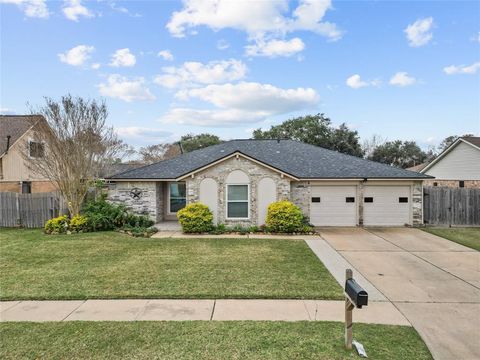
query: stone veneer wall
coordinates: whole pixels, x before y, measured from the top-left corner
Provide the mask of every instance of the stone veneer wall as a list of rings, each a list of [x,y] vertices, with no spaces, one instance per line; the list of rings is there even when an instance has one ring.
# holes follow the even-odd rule
[[[212,178],[217,182],[218,188],[218,223],[222,223],[228,225],[257,225],[257,187],[259,180],[265,177],[269,177],[274,180],[277,188],[277,200],[290,199],[290,180],[284,176],[283,179],[279,173],[240,156],[228,159],[197,174],[192,178],[186,179],[187,193],[187,202],[190,203],[199,201],[199,196],[200,182],[206,178]],[[240,220],[226,220],[226,178],[233,170],[240,170],[249,176],[250,184],[250,221]]]
[[[299,181],[291,181],[291,189],[290,200],[301,209],[304,215],[309,218],[310,214],[311,192],[311,187],[308,181],[297,182]]]
[[[115,187],[109,190],[107,200],[113,203],[124,204],[128,207],[127,208],[136,214],[149,216],[152,220],[157,221],[161,220],[162,213],[158,213],[158,208],[157,204],[158,200],[158,192],[157,190],[158,186],[156,182],[121,182],[116,182]],[[135,188],[141,190],[141,195],[139,199],[134,199],[131,194],[131,192]]]
[[[413,185],[412,194],[412,226],[419,226],[423,225],[423,181],[414,181]]]

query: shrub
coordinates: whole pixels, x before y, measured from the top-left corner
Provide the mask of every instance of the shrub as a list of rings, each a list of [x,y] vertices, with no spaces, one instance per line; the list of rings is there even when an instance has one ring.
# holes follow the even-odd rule
[[[285,233],[303,232],[304,228],[304,218],[300,208],[289,201],[281,201],[275,202],[269,205],[267,213],[266,224],[268,230],[272,232]]]
[[[70,220],[69,229],[70,231],[77,232],[83,232],[88,231],[88,221],[87,217],[80,215],[76,215]]]
[[[68,231],[69,223],[69,219],[67,215],[63,215],[49,220],[45,223],[44,229],[45,233],[50,234],[60,234],[65,233]]]
[[[210,233],[215,235],[219,235],[223,234],[227,232],[227,229],[225,225],[223,224],[218,224],[217,226],[213,226],[212,231],[211,229]]]
[[[103,196],[101,199],[87,202],[82,210],[82,214],[88,218],[88,227],[90,231],[113,230],[122,227],[126,222],[129,216],[127,209],[123,204],[117,205],[107,202]]]
[[[214,229],[213,222],[213,214],[206,205],[199,203],[192,203],[177,212],[177,217],[182,227],[183,232],[188,233],[197,233],[208,232]]]

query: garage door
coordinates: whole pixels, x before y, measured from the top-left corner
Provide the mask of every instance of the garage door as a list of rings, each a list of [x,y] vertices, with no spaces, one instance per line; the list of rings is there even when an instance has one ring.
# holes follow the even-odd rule
[[[316,226],[355,226],[357,222],[356,186],[312,186],[311,191],[310,218],[310,222]]]
[[[411,199],[410,194],[410,186],[365,186],[364,193],[364,211],[364,225],[396,226],[401,226],[411,223],[410,218]]]

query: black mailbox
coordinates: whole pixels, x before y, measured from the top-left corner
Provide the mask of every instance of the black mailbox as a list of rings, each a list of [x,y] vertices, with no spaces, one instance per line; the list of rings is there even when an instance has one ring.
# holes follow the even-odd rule
[[[362,306],[367,306],[368,304],[368,293],[353,279],[348,279],[346,282],[345,287],[345,291],[347,295],[353,303],[357,308],[362,308]]]

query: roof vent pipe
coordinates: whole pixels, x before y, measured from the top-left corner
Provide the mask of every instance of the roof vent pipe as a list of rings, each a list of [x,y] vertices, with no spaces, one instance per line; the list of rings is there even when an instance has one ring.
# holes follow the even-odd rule
[[[7,143],[6,147],[5,154],[7,154],[9,150],[10,144],[11,135],[7,135]]]

